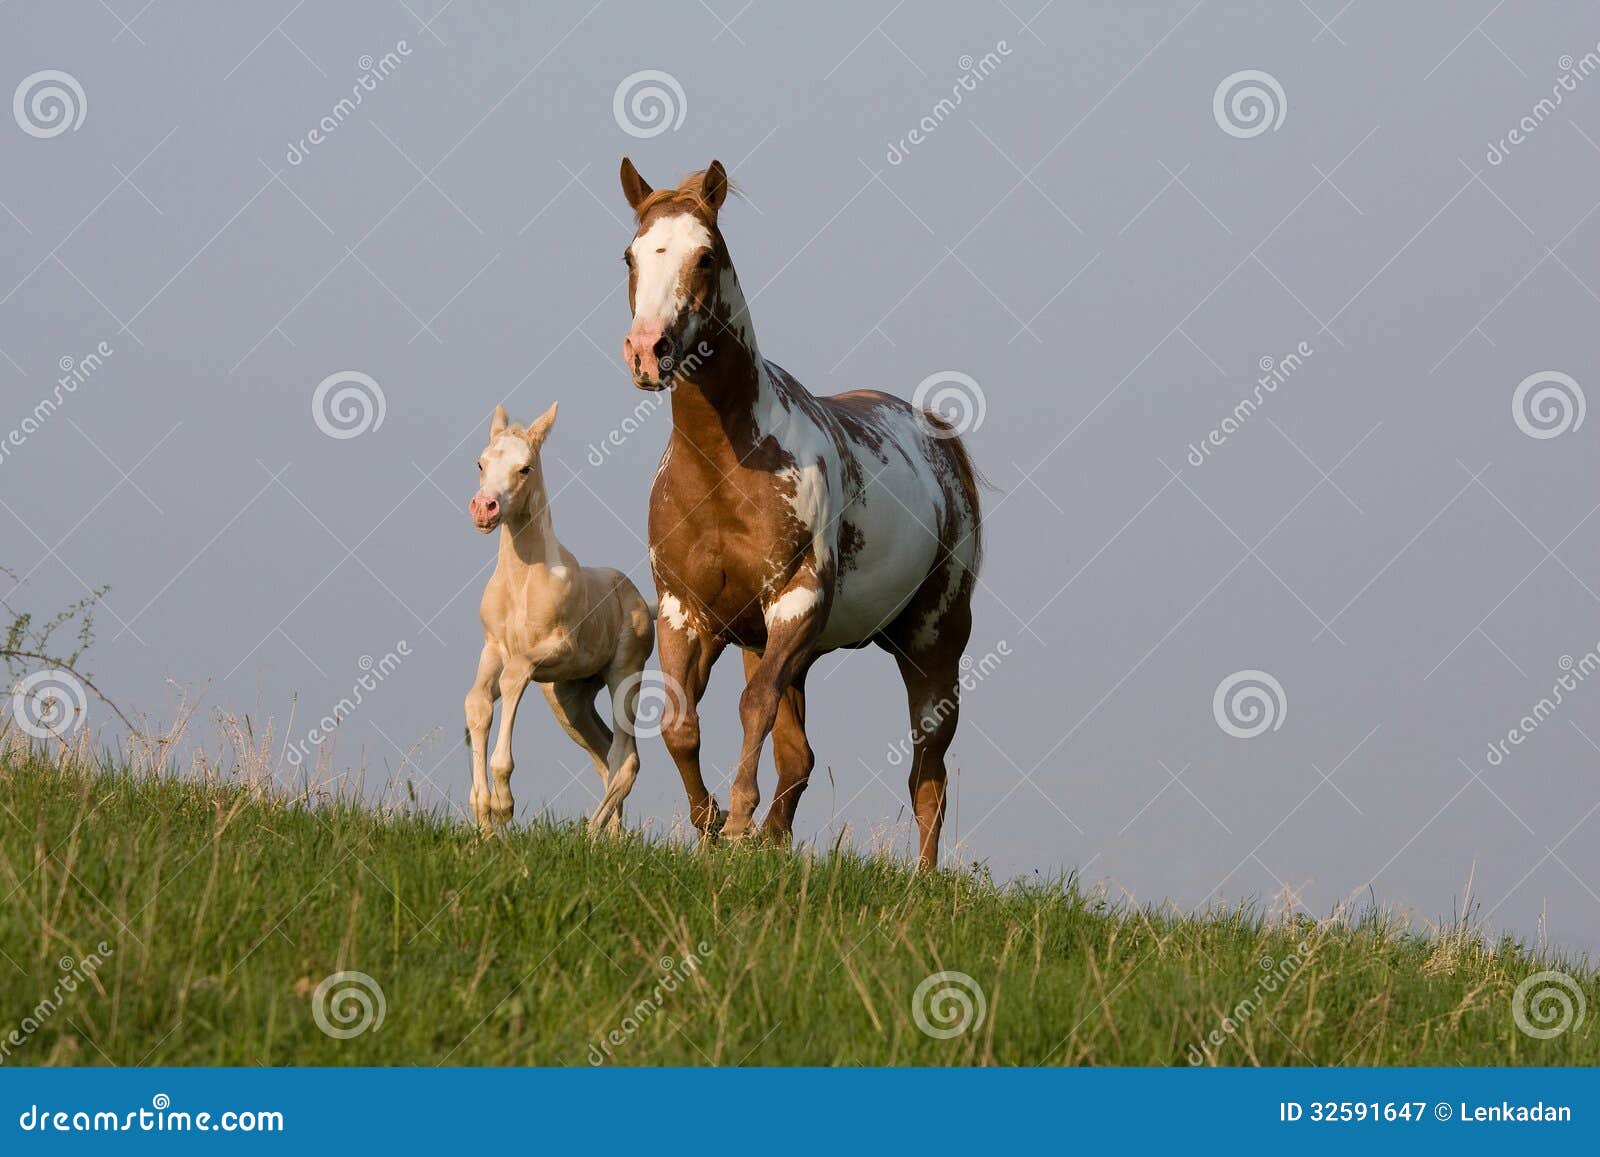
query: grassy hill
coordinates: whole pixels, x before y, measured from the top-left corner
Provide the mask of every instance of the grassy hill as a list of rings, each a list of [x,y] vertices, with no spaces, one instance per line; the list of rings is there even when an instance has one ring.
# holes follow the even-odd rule
[[[1466,928],[1432,940],[1398,932],[1382,920],[1269,922],[1246,910],[1187,917],[1116,907],[1065,884],[1001,888],[970,871],[917,879],[901,863],[851,854],[693,848],[635,837],[593,843],[572,825],[540,825],[484,841],[461,823],[430,814],[382,814],[339,800],[288,799],[258,788],[135,773],[13,748],[0,757],[0,1064],[1133,1064],[1600,1064],[1600,986],[1594,973],[1504,943],[1485,945]],[[1518,1031],[1511,1011],[1518,982],[1546,968],[1566,970],[1588,1007],[1583,1023],[1547,1040]]]

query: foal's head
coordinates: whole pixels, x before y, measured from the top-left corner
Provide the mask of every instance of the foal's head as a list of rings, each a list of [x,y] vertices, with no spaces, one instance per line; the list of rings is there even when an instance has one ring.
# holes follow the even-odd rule
[[[655,391],[671,385],[674,374],[687,372],[686,365],[735,311],[744,309],[737,290],[728,253],[717,226],[717,214],[730,188],[724,167],[715,159],[705,171],[689,175],[676,189],[653,190],[627,158],[622,159],[620,176],[623,191],[636,216],[638,228],[623,257],[629,271],[629,298],[634,320],[623,344],[623,358],[639,388]]]
[[[489,443],[477,459],[480,477],[478,490],[469,503],[469,512],[475,526],[483,533],[489,533],[505,522],[517,526],[540,513],[547,501],[540,463],[539,451],[556,418],[557,404],[552,404],[547,411],[527,427],[511,423],[504,406],[497,406],[491,422]]]

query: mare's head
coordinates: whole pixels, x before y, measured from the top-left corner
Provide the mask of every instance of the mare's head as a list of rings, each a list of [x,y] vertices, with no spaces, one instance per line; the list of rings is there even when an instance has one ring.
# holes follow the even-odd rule
[[[623,256],[629,272],[629,299],[633,323],[623,342],[623,358],[638,388],[655,391],[671,386],[674,375],[685,376],[710,348],[707,343],[744,308],[727,250],[717,225],[717,213],[730,190],[724,167],[714,159],[705,171],[691,174],[675,188],[653,190],[628,159],[622,159],[620,174],[622,189],[636,216],[637,230]]]
[[[483,533],[489,533],[505,522],[518,525],[540,514],[547,500],[538,453],[556,418],[557,404],[553,405],[529,426],[511,423],[504,406],[497,406],[491,422],[488,444],[478,457],[479,487],[469,503],[469,512],[475,526]]]

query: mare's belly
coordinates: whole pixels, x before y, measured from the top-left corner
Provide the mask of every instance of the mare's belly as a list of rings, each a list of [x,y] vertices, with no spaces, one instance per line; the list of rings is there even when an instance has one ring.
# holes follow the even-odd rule
[[[818,645],[825,649],[861,644],[888,626],[909,602],[934,568],[939,548],[939,494],[930,472],[917,470],[894,453],[891,464],[868,483],[860,499],[851,505],[839,522],[836,544],[839,567],[833,604]]]

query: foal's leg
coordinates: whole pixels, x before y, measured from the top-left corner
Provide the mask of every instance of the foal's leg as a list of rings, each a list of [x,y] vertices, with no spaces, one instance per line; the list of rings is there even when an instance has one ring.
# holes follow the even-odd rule
[[[512,660],[500,672],[498,684],[502,701],[501,718],[494,751],[488,764],[494,781],[489,797],[489,815],[494,822],[504,824],[512,818],[514,804],[509,785],[513,769],[512,742],[515,719],[521,697],[531,679],[531,667],[525,660]]]
[[[762,835],[778,843],[787,843],[791,838],[794,818],[800,795],[806,788],[815,760],[805,733],[805,683],[806,671],[802,670],[781,697],[772,732],[774,761],[778,776],[776,792],[762,827]],[[748,682],[759,663],[760,655],[746,650],[743,654],[745,676]]]
[[[611,730],[595,710],[595,698],[604,682],[600,676],[583,679],[539,684],[557,720],[572,740],[588,753],[602,781],[602,791],[609,781],[610,773],[607,756],[612,740]]]
[[[729,817],[722,832],[731,840],[750,835],[754,810],[760,800],[757,774],[762,746],[775,723],[784,696],[813,659],[812,645],[825,620],[825,609],[821,615],[814,610],[794,619],[781,621],[769,626],[766,644],[762,656],[754,666],[740,700],[740,716],[744,734],[738,765],[730,795]]]
[[[488,734],[492,723],[494,703],[499,694],[498,681],[502,664],[497,646],[486,641],[481,653],[477,673],[465,703],[466,723],[471,747],[472,785],[469,800],[471,809],[480,828],[486,830],[490,829],[489,805],[490,793],[487,769]]]
[[[659,664],[668,689],[662,720],[662,738],[680,773],[688,798],[691,820],[704,839],[712,837],[721,811],[705,784],[700,769],[700,737],[698,702],[709,680],[710,670],[723,648],[722,642],[687,627],[675,628],[666,618],[658,618]]]
[[[590,832],[598,832],[603,824],[613,835],[622,832],[622,804],[635,784],[640,763],[635,726],[637,703],[640,691],[638,675],[643,669],[644,655],[630,659],[627,665],[616,666],[606,675],[606,684],[612,698],[613,721],[617,724],[611,733],[611,743],[607,756],[610,775],[604,797],[591,818]]]

